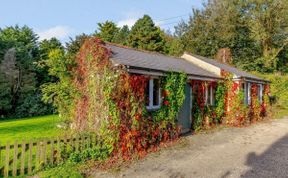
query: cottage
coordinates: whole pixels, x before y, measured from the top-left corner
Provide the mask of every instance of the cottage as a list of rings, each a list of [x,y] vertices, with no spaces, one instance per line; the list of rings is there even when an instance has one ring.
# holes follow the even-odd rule
[[[186,52],[182,55],[182,58],[192,63],[193,64],[198,66],[215,74],[219,77],[224,77],[223,75],[227,72],[231,74],[232,74],[232,79],[234,83],[238,85],[240,89],[244,92],[244,104],[246,105],[250,105],[252,100],[251,99],[251,92],[252,86],[256,86],[257,90],[256,94],[257,94],[258,101],[261,105],[263,102],[264,90],[265,86],[269,86],[269,81],[260,78],[256,76],[240,70],[227,64],[219,62],[215,60],[196,55],[190,54]],[[228,111],[229,111],[230,107],[227,107]]]
[[[127,70],[130,74],[144,75],[151,77],[146,88],[146,96],[147,98],[146,107],[148,111],[154,111],[160,108],[162,104],[161,89],[159,81],[159,76],[165,76],[166,73],[171,71],[176,72],[183,72],[187,74],[188,78],[185,88],[185,99],[182,107],[179,112],[177,120],[182,129],[182,132],[186,132],[193,128],[193,112],[193,108],[197,107],[193,101],[194,95],[203,91],[203,105],[209,105],[213,106],[215,103],[215,92],[217,83],[225,78],[224,74],[225,72],[233,74],[233,82],[242,87],[245,94],[245,102],[248,106],[251,102],[251,87],[255,85],[259,86],[257,94],[258,94],[259,102],[262,103],[264,92],[263,93],[264,88],[269,82],[250,74],[237,69],[226,64],[223,64],[216,61],[199,56],[193,55],[186,53],[180,58],[166,56],[161,54],[134,49],[113,44],[106,43],[106,47],[112,51],[112,55],[110,59],[115,66],[120,65],[124,65]],[[206,84],[202,86],[192,85],[193,81],[195,83],[200,82]],[[226,109],[228,111],[230,110],[228,102]]]
[[[165,75],[165,73],[170,71],[177,72],[184,72],[188,75],[188,79],[187,84],[185,90],[185,100],[181,109],[178,116],[178,122],[182,129],[182,133],[191,130],[192,120],[192,99],[191,101],[192,93],[190,82],[188,81],[195,80],[211,82],[215,82],[221,80],[221,76],[202,68],[184,59],[167,56],[157,53],[137,50],[130,48],[109,44],[106,46],[111,49],[113,55],[112,55],[111,59],[115,65],[119,65],[117,64],[125,65],[129,73],[134,74],[140,74],[150,76],[151,78],[148,84],[146,93],[149,98],[148,102],[146,104],[147,110],[156,110],[161,107],[161,91],[158,78],[161,76]]]

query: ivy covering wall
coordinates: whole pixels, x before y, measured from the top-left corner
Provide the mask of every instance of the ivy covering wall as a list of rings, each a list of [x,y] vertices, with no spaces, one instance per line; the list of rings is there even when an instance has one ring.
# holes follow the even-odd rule
[[[169,72],[167,75],[160,78],[162,91],[161,107],[158,111],[147,112],[145,104],[146,94],[145,90],[150,77],[142,75],[130,74],[127,73],[124,66],[113,66],[109,59],[111,54],[110,50],[97,38],[89,38],[82,46],[76,60],[77,66],[75,73],[74,84],[78,94],[74,98],[72,109],[73,116],[72,125],[75,131],[82,132],[95,132],[102,138],[105,146],[113,156],[129,159],[134,155],[143,156],[150,150],[155,150],[162,143],[177,139],[179,135],[179,129],[175,121],[175,119],[185,98],[184,88],[187,80],[186,74],[181,73]]]
[[[146,108],[146,88],[148,83],[152,76],[133,74],[129,74],[124,66],[114,66],[110,60],[111,52],[102,41],[96,38],[88,38],[82,46],[76,58],[74,67],[70,71],[70,77],[72,92],[67,93],[70,102],[65,102],[65,109],[60,109],[58,114],[70,121],[72,130],[79,133],[96,133],[102,140],[101,153],[104,153],[101,157],[112,156],[129,160],[135,155],[141,157],[156,149],[163,143],[177,139],[180,132],[176,119],[180,109],[185,99],[185,86],[187,83],[187,75],[183,73],[169,72],[164,76],[160,77],[161,99],[160,103],[161,107],[155,111],[148,111]],[[192,117],[192,129],[196,131],[202,129],[221,124],[239,126],[259,120],[265,117],[267,102],[266,96],[261,106],[257,100],[258,85],[252,85],[251,91],[252,101],[250,107],[244,105],[244,96],[240,89],[241,83],[232,81],[232,74],[222,71],[222,75],[225,79],[221,82],[193,80],[190,82],[192,89],[193,98]],[[215,92],[215,103],[212,105],[208,105],[205,100],[205,95],[206,89],[212,87]],[[63,108],[63,102],[55,102],[56,108]],[[264,91],[265,95],[269,92],[269,88],[265,86]]]
[[[212,82],[196,80],[191,80],[191,84],[193,95],[192,106],[192,129],[196,131],[209,128],[216,125],[223,124],[231,126],[244,126],[263,119],[268,114],[269,100],[268,93],[270,92],[268,84],[264,85],[263,96],[263,102],[260,104],[258,97],[258,85],[252,82],[251,89],[251,103],[246,105],[245,101],[245,94],[241,86],[242,86],[243,81],[234,81],[231,73],[225,71],[221,71],[221,75],[224,79],[220,81],[216,82]],[[215,89],[215,104],[211,105],[205,104],[205,90],[211,86]]]

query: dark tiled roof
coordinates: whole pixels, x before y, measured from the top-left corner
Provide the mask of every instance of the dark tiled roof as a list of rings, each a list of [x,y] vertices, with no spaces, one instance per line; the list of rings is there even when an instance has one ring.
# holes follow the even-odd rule
[[[188,55],[194,56],[194,57],[199,59],[212,65],[219,67],[219,68],[232,73],[239,77],[242,77],[252,79],[265,81],[265,80],[260,78],[256,76],[243,71],[231,66],[230,65],[219,62],[213,59],[211,59],[197,55],[191,54]]]
[[[106,44],[107,47],[111,49],[112,53],[112,60],[113,60],[117,63],[124,65],[148,69],[163,71],[185,72],[187,74],[200,76],[214,78],[220,78],[217,75],[203,69],[183,59],[179,58],[166,56],[158,53],[142,51],[130,48],[115,45],[111,44]]]

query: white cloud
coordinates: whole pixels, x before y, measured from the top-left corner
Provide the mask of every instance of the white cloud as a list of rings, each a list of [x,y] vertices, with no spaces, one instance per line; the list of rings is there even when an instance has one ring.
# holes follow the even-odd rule
[[[130,28],[134,25],[137,20],[136,18],[129,18],[131,19],[127,19],[119,21],[117,24],[118,27],[123,27],[124,25],[128,25],[129,29]]]
[[[70,27],[66,26],[59,26],[61,25],[57,26],[41,31],[37,32],[38,36],[39,34],[39,38],[40,40],[47,39],[52,39],[50,38],[55,37],[61,40],[62,40],[68,37],[73,31]]]

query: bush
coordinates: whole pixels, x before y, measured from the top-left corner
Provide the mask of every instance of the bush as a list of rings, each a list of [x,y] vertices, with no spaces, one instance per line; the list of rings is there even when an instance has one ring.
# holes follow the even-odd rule
[[[48,169],[44,171],[39,173],[38,176],[41,178],[59,178],[57,177],[66,178],[81,178],[83,177],[77,168],[77,165],[70,163],[65,163],[67,164],[60,165],[54,168],[48,168]]]
[[[266,74],[254,73],[257,75],[267,80],[271,81],[270,89],[271,93],[270,102],[272,98],[272,104],[274,104],[273,109],[274,107],[274,112],[272,113],[277,113],[277,116],[275,117],[281,117],[287,113],[288,113],[288,90],[287,92],[288,84],[288,75],[274,74]]]
[[[110,149],[107,147],[99,146],[97,146],[93,148],[88,148],[80,152],[75,152],[71,153],[69,158],[69,162],[73,163],[77,163],[88,160],[103,160],[109,157],[110,154],[112,149]]]
[[[271,91],[271,96],[276,98],[276,103],[279,107],[280,106],[284,107],[288,109],[288,90],[287,92],[288,84],[288,75],[272,74],[263,74],[255,73],[258,75],[266,79],[267,80],[271,81],[270,89]]]

